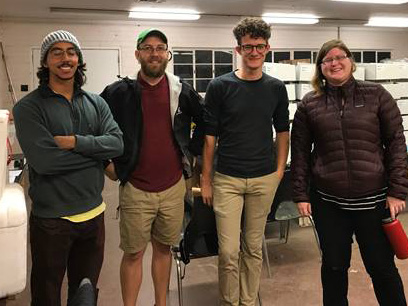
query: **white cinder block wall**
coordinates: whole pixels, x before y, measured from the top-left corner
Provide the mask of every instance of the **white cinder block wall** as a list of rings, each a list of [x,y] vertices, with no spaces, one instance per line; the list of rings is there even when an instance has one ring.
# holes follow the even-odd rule
[[[20,91],[20,84],[29,84],[29,91],[33,90],[32,82],[33,76],[36,72],[32,70],[31,48],[39,47],[44,36],[53,30],[65,29],[75,34],[83,47],[96,47],[104,48],[111,47],[120,48],[121,65],[120,69],[121,75],[134,76],[139,67],[134,58],[135,38],[140,31],[148,27],[156,26],[166,32],[169,39],[170,48],[193,47],[200,48],[232,48],[236,45],[231,31],[236,22],[217,24],[216,20],[210,24],[202,25],[175,23],[158,24],[146,23],[137,25],[133,22],[79,22],[75,20],[69,20],[58,22],[27,21],[21,20],[0,20],[0,39],[3,43],[10,73],[17,97],[20,98],[27,93]],[[349,47],[355,49],[385,49],[392,50],[394,58],[408,57],[408,30],[388,30],[373,28],[352,28],[342,27],[340,31],[340,38],[344,40]],[[326,41],[337,37],[338,31],[337,27],[299,27],[282,26],[274,27],[270,43],[273,48],[285,49],[306,48],[313,48],[317,49]],[[12,105],[3,64],[1,61],[0,66],[0,108],[11,109]],[[172,71],[171,63],[168,68]]]

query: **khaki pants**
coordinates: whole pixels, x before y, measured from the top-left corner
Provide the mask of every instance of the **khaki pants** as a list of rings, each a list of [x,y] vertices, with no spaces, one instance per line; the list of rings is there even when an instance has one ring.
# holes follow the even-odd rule
[[[214,205],[219,243],[219,278],[220,306],[254,306],[259,288],[259,284],[262,265],[262,240],[266,222],[276,190],[279,184],[279,179],[276,172],[265,176],[246,179],[233,177],[216,172],[214,178]],[[241,229],[242,222],[242,239],[240,241]]]

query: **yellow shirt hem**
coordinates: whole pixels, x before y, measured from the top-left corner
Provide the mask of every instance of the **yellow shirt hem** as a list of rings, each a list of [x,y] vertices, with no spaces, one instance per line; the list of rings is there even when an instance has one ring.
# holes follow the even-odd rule
[[[84,222],[92,219],[96,217],[104,212],[106,208],[106,206],[105,202],[102,202],[100,205],[93,209],[89,211],[82,213],[70,216],[60,217],[63,219],[65,219],[75,223]]]

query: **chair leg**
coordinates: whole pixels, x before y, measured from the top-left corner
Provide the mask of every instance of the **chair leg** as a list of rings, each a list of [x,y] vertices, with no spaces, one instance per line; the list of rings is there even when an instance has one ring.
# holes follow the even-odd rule
[[[285,233],[284,235],[285,231],[286,232],[284,224],[284,221],[279,221],[279,242],[283,242],[281,241],[284,240],[285,236],[284,238]]]
[[[290,220],[281,220],[279,221],[280,227],[280,242],[282,242],[286,244],[288,240],[288,238],[290,227]]]
[[[269,259],[267,245],[265,235],[264,233],[262,240],[263,244],[262,247],[264,255],[265,262],[267,267],[268,278],[270,278],[272,277],[270,268],[270,264]]]
[[[321,259],[322,257],[322,253],[321,249],[320,242],[317,231],[315,227],[315,224],[313,219],[312,216],[308,216],[310,221],[312,225],[313,230],[316,241],[320,256]]]
[[[183,306],[183,300],[182,283],[182,277],[181,264],[181,260],[177,257],[175,256],[177,275],[178,295],[179,305],[179,306]]]
[[[290,229],[290,220],[286,220],[286,229],[285,240],[285,244],[287,243],[289,235]]]

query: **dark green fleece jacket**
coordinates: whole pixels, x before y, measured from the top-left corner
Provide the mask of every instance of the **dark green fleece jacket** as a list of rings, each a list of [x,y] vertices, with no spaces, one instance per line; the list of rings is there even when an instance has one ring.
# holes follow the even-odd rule
[[[41,86],[20,100],[13,109],[17,137],[24,154],[28,161],[30,182],[29,194],[32,200],[32,213],[37,217],[54,218],[86,212],[100,205],[102,201],[101,193],[104,185],[104,172],[103,161],[121,155],[123,150],[122,134],[113,118],[105,101],[98,95],[76,89],[71,103],[61,95],[54,93],[46,84]],[[53,136],[67,136],[73,134],[76,138],[76,147],[72,150],[64,150],[59,148],[54,140]]]

